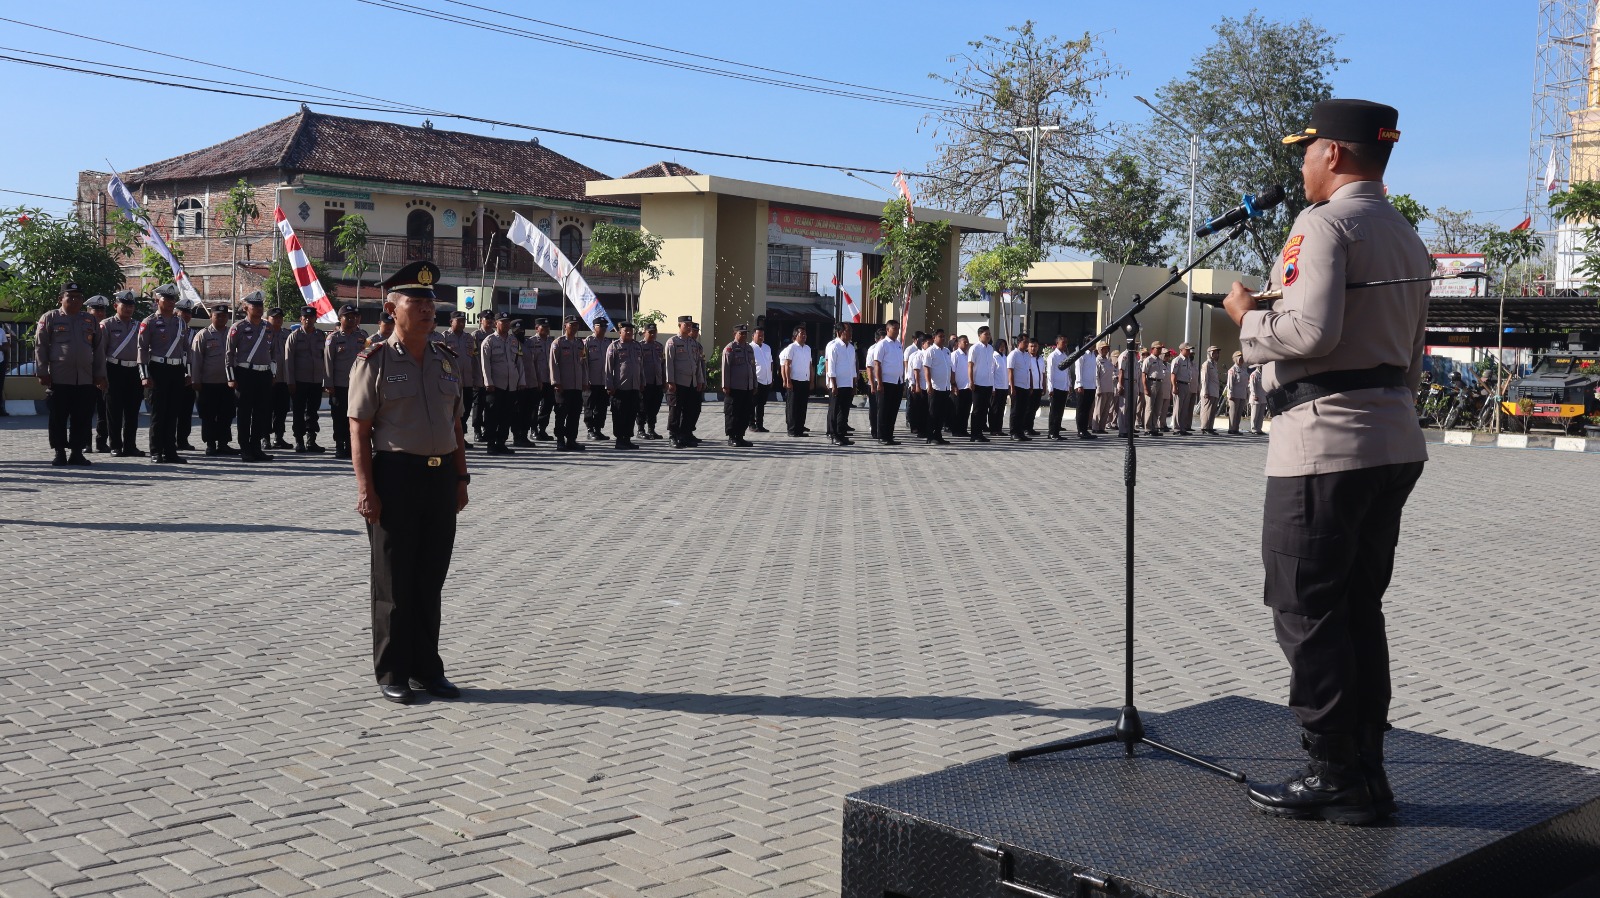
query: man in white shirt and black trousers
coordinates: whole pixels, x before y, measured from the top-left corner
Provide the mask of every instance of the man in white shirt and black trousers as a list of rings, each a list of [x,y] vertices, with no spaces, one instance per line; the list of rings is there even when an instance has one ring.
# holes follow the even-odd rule
[[[995,386],[994,375],[995,351],[991,343],[992,338],[988,326],[981,326],[978,331],[978,342],[967,351],[967,362],[972,398],[971,416],[968,426],[968,440],[976,442],[988,442],[987,436],[990,407]]]
[[[1061,440],[1061,424],[1068,401],[1075,398],[1075,367],[1064,363],[1070,352],[1065,335],[1056,335],[1054,347],[1047,358],[1045,383],[1046,391],[1049,397],[1047,436],[1052,442]]]
[[[883,338],[874,346],[877,351],[873,364],[875,375],[879,416],[875,426],[876,438],[885,445],[898,445],[898,441],[894,439],[894,431],[899,408],[903,396],[905,365],[905,353],[899,337],[899,322],[891,320],[885,324]]]
[[[1011,411],[1010,418],[1010,436],[1013,441],[1031,441],[1028,431],[1033,421],[1029,409],[1031,395],[1037,387],[1038,367],[1036,361],[1027,350],[1028,338],[1024,333],[1018,337],[1017,347],[1008,354],[1006,364]]]
[[[832,443],[841,446],[854,445],[853,441],[848,438],[848,414],[853,399],[856,370],[856,350],[850,339],[850,325],[841,321],[835,325],[835,338],[825,348],[825,376],[829,394],[827,433]]]
[[[931,338],[931,343],[921,354],[922,373],[928,398],[928,414],[925,437],[929,444],[946,445],[950,442],[943,438],[943,428],[950,426],[954,410],[952,391],[954,384],[953,365],[949,351],[945,346],[946,334],[943,329],[936,329]]]
[[[1099,356],[1094,352],[1086,352],[1076,361],[1076,424],[1080,441],[1096,439],[1093,430],[1099,373]]]
[[[811,393],[811,382],[813,374],[812,350],[807,344],[807,332],[802,325],[794,329],[792,342],[779,353],[779,370],[785,390],[787,431],[790,437],[805,437],[809,430],[805,425],[807,407]]]
[[[968,338],[963,335],[956,338],[951,355],[954,389],[952,394],[954,405],[948,428],[953,436],[969,437],[967,425],[972,403],[972,397],[968,357],[970,344]]]
[[[868,402],[868,414],[870,435],[875,440],[879,439],[878,431],[879,419],[879,404],[880,392],[877,378],[878,372],[877,360],[880,346],[887,330],[881,326],[875,329],[872,343],[866,351],[864,375]]]
[[[749,429],[755,432],[764,433],[769,432],[764,425],[764,411],[772,390],[773,380],[773,354],[771,346],[766,342],[764,327],[756,326],[751,332],[752,339],[751,347],[754,354],[756,370],[756,386],[753,399],[752,423]]]

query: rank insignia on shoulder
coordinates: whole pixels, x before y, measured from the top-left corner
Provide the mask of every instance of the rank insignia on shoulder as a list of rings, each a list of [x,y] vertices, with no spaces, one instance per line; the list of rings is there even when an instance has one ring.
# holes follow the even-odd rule
[[[365,348],[358,353],[358,359],[367,359],[379,351],[384,344],[378,343],[369,346]]]
[[[437,344],[442,350],[452,357],[458,357],[459,354],[448,344],[442,342]]]

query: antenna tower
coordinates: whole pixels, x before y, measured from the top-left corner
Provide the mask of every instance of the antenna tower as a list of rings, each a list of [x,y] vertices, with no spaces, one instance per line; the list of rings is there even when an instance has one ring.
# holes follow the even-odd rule
[[[1532,219],[1532,227],[1545,241],[1544,255],[1540,262],[1559,290],[1574,287],[1571,271],[1576,251],[1574,229],[1555,221],[1547,204],[1551,189],[1548,180],[1553,171],[1555,183],[1552,190],[1565,190],[1576,172],[1579,179],[1596,177],[1597,148],[1592,139],[1600,135],[1590,130],[1588,146],[1575,151],[1573,136],[1588,123],[1579,120],[1582,113],[1600,101],[1590,96],[1590,72],[1593,48],[1591,24],[1600,0],[1538,0],[1538,35],[1536,44],[1525,214]]]

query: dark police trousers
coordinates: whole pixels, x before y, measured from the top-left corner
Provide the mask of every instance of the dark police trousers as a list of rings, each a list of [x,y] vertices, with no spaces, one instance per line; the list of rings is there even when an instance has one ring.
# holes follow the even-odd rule
[[[879,433],[880,411],[880,392],[869,387],[867,391],[869,428],[871,436],[875,439],[881,439]]]
[[[389,452],[376,452],[372,464],[374,488],[381,505],[378,523],[367,525],[371,555],[371,606],[374,668],[378,684],[403,685],[409,677],[427,682],[445,674],[438,649],[441,613],[441,594],[449,569],[455,536],[458,477],[453,455],[441,456],[438,466],[429,466],[425,457]]]
[[[486,442],[491,445],[504,445],[510,436],[516,398],[516,391],[498,388],[491,390],[485,387],[484,401],[486,405],[484,415],[484,428]]]
[[[694,438],[694,432],[699,419],[703,402],[703,394],[699,388],[679,385],[672,395],[671,406],[669,410],[668,423],[669,434],[675,439],[681,440]]]
[[[188,416],[191,391],[185,387],[186,366],[152,362],[147,366],[151,381],[150,400],[151,415],[148,435],[149,451],[156,456],[177,453],[178,421],[180,415]]]
[[[926,391],[928,403],[925,435],[927,439],[936,439],[942,437],[943,430],[950,427],[954,411],[953,397],[951,391],[930,389]]]
[[[189,386],[185,384],[179,405],[177,417],[177,431],[179,442],[187,443],[193,429],[199,390],[197,386]]]
[[[876,437],[881,440],[893,439],[899,410],[903,394],[904,385],[900,383],[891,383],[883,382],[878,407],[879,418],[876,427]]]
[[[640,412],[637,422],[637,427],[640,433],[648,432],[652,434],[656,432],[656,423],[663,400],[664,394],[664,386],[660,384],[644,386],[641,391],[641,401]]]
[[[514,391],[511,429],[512,435],[518,440],[526,440],[533,425],[534,414],[538,399],[539,387],[525,387]]]
[[[1268,477],[1264,507],[1262,549],[1265,572],[1264,602],[1274,610],[1276,636],[1291,669],[1289,704],[1305,730],[1322,734],[1355,734],[1360,727],[1386,725],[1391,695],[1388,647],[1381,599],[1391,579],[1403,508],[1424,467],[1422,461],[1300,477]]]
[[[984,435],[989,430],[988,423],[991,403],[993,398],[993,388],[974,385],[971,389],[972,399],[969,427],[969,436]]]
[[[462,420],[464,429],[473,418],[475,406],[481,400],[482,389],[462,386],[463,411]],[[472,439],[467,436],[467,440]]]
[[[1049,436],[1059,436],[1062,428],[1062,421],[1070,394],[1067,389],[1058,389],[1051,392],[1050,397],[1047,431]]]
[[[91,439],[92,417],[101,394],[99,388],[92,384],[79,385],[52,385],[46,392],[48,411],[48,428],[50,447],[54,449],[68,449],[80,452],[89,446]]]
[[[547,433],[555,403],[555,390],[552,384],[545,383],[536,388],[534,420],[533,427],[536,432],[542,434]]]
[[[755,390],[738,390],[730,389],[725,392],[724,411],[725,435],[732,440],[742,440],[752,420]]]
[[[853,388],[836,388],[829,397],[827,434],[836,439],[848,439],[848,414],[852,403],[854,392]]]
[[[581,389],[561,389],[560,401],[556,404],[555,419],[555,434],[557,441],[566,444],[574,444],[577,440],[578,423],[585,395]]]
[[[348,387],[334,387],[330,402],[330,416],[332,433],[336,447],[349,447],[351,442],[348,414]]]
[[[949,424],[950,429],[953,434],[961,436],[968,436],[967,425],[973,403],[973,390],[969,388],[956,390],[953,394],[955,401],[953,416]]]
[[[790,435],[797,436],[804,434],[805,423],[811,388],[811,381],[791,380],[792,386],[786,393],[786,417],[787,431]]]
[[[321,402],[324,392],[320,383],[308,382],[296,382],[292,398],[293,434],[297,439],[316,435],[320,429],[318,420]]]
[[[275,382],[271,386],[270,395],[271,429],[276,438],[280,440],[284,437],[293,403],[288,384]]]
[[[260,371],[239,367],[234,370],[237,386],[239,443],[241,447],[257,446],[268,437],[271,420],[271,403],[272,373],[268,371]]]
[[[229,443],[232,439],[232,428],[235,411],[235,392],[225,383],[208,383],[199,385],[198,401],[202,440],[207,443]]]
[[[471,415],[472,427],[475,434],[482,434],[484,429],[484,415],[486,408],[486,388],[476,388],[476,399]]]
[[[1089,434],[1092,429],[1093,412],[1096,401],[1096,390],[1086,390],[1077,392],[1076,423],[1077,429],[1080,435]]]
[[[628,442],[633,435],[635,422],[640,409],[641,393],[637,390],[618,390],[610,399],[611,409],[614,419],[614,430],[613,435],[617,444]]]
[[[132,450],[136,448],[136,438],[140,408],[144,392],[137,367],[128,367],[108,363],[107,372],[106,410],[109,417],[107,426],[110,446],[115,450]]]
[[[772,388],[772,384],[762,384],[758,383],[754,390],[751,422],[757,427],[765,428],[764,417],[765,407],[769,399]]]
[[[914,434],[923,437],[927,437],[926,421],[928,399],[924,391],[911,390],[906,405],[906,422],[909,430]]]
[[[590,386],[587,390],[587,394],[583,417],[586,428],[591,431],[600,432],[605,427],[609,402],[609,397],[604,386]]]

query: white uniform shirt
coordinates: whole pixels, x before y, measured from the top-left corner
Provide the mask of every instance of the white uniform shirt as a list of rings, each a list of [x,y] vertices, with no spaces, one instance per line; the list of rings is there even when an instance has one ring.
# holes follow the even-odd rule
[[[1052,393],[1059,390],[1064,391],[1072,391],[1075,387],[1075,374],[1072,366],[1068,366],[1067,370],[1061,370],[1060,363],[1067,358],[1069,352],[1053,348],[1046,360],[1046,376],[1044,380],[1047,393]]]
[[[812,374],[812,351],[809,345],[794,342],[780,351],[779,358],[780,364],[785,361],[790,362],[790,377],[792,381],[810,382]]]
[[[759,344],[752,343],[751,347],[754,354],[757,383],[763,385],[771,385],[773,381],[773,360],[771,346],[765,343]]]
[[[953,362],[949,350],[931,343],[921,354],[926,386],[933,390],[948,392],[951,388],[951,383]]]
[[[971,384],[968,360],[968,351],[957,349],[951,353],[951,361],[957,390],[965,390],[970,388]]]
[[[1075,388],[1089,390],[1097,389],[1097,356],[1092,352],[1087,352],[1076,361],[1076,379]]]
[[[825,353],[826,366],[825,377],[834,380],[829,386],[839,389],[853,389],[856,372],[856,354],[854,345],[836,337],[827,345]]]
[[[1007,390],[1009,385],[1007,379],[1008,362],[1009,356],[1002,356],[996,351],[992,351],[991,354],[993,362],[991,375],[994,389],[1002,391]]]
[[[921,370],[922,366],[921,357],[923,350],[919,349],[910,349],[905,354],[904,368],[906,383],[910,386],[922,384]]]
[[[886,337],[874,344],[873,351],[877,353],[875,357],[881,366],[882,373],[881,382],[889,384],[899,384],[905,381],[906,361],[904,347],[897,341]]]
[[[968,355],[972,368],[972,385],[979,387],[995,387],[994,374],[994,362],[995,352],[992,346],[979,342],[971,346]]]
[[[1007,367],[1010,371],[1011,383],[1018,389],[1035,389],[1040,387],[1038,363],[1031,354],[1021,349],[1013,349],[1007,357]]]
[[[877,361],[879,354],[879,344],[883,341],[878,341],[869,346],[865,356],[865,364],[866,370],[874,373],[868,376],[868,382],[871,383],[876,372],[874,363]]]

